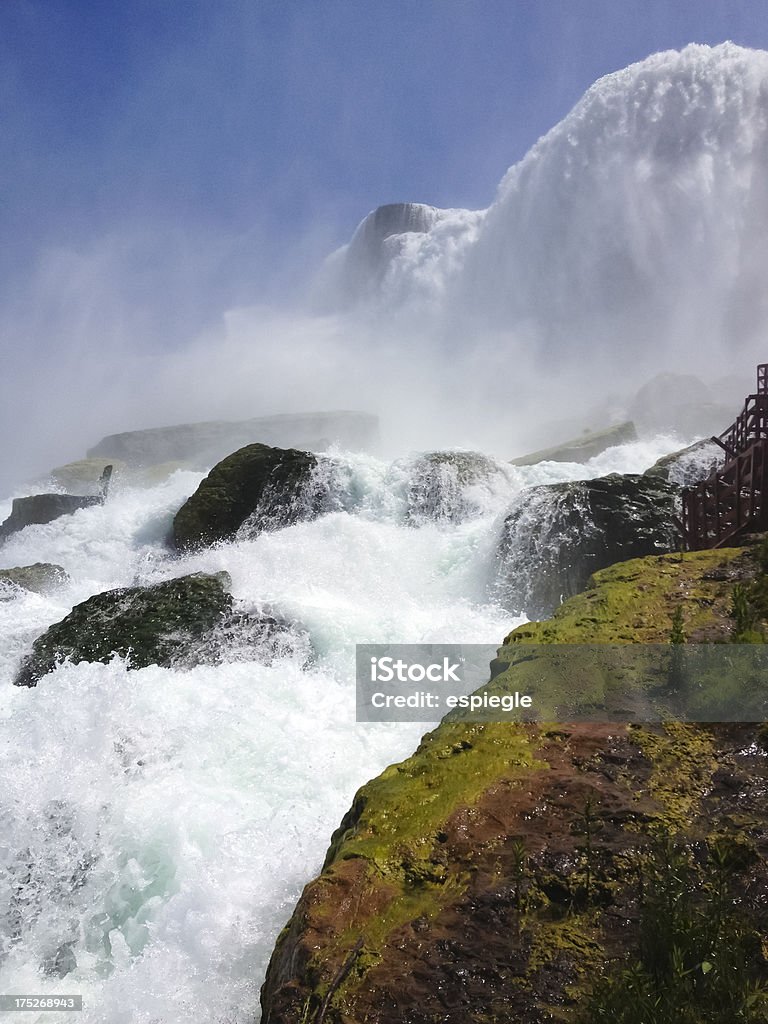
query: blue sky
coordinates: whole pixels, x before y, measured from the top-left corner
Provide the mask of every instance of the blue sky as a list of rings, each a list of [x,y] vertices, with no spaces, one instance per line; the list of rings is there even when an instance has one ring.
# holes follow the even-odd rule
[[[728,38],[752,46],[768,46],[768,3],[594,0],[99,0],[2,0],[0,18],[3,149],[3,234],[14,242],[3,250],[0,298],[23,288],[44,254],[62,247],[87,250],[104,238],[128,238],[117,261],[128,303],[165,294],[170,302],[195,293],[193,319],[221,303],[256,300],[288,284],[326,249],[344,240],[364,214],[379,203],[408,199],[453,206],[487,206],[505,169],[565,113],[596,78],[659,49]]]
[[[660,49],[730,40],[768,49],[768,3],[758,0],[180,0],[0,0],[0,229],[4,243],[0,248],[0,436],[5,441],[0,483],[72,457],[103,433],[175,416],[156,383],[154,401],[131,409],[117,387],[129,367],[134,384],[153,384],[148,355],[182,352],[191,340],[215,333],[227,308],[262,304],[291,305],[323,256],[349,238],[359,220],[378,204],[410,199],[440,206],[484,207],[490,203],[504,171],[565,114],[596,79]],[[201,400],[197,418],[216,412]]]

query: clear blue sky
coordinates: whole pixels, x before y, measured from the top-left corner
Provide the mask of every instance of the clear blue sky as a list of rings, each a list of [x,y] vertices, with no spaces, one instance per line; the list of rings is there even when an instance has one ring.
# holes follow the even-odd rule
[[[346,239],[365,212],[384,201],[413,200],[448,206],[485,207],[505,169],[564,114],[596,78],[657,50],[729,38],[746,45],[768,47],[768,4],[755,0],[388,0],[3,0],[0,4],[0,113],[3,135],[0,279],[0,304],[31,298],[52,252],[90,253],[107,245],[110,270],[126,306],[143,303],[153,308],[158,332],[184,333],[231,303],[256,301],[287,286],[323,252]]]

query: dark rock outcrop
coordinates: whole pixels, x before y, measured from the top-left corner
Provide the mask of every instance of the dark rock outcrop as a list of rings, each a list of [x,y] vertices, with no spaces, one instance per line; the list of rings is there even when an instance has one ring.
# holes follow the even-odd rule
[[[51,493],[13,499],[11,515],[0,525],[0,543],[13,534],[28,526],[46,524],[66,515],[70,515],[81,509],[103,503],[103,497],[96,495],[83,496]]]
[[[677,550],[680,544],[679,533],[675,520],[678,489],[667,481],[651,476],[613,474],[592,480],[537,486],[522,492],[517,505],[505,520],[499,551],[499,589],[506,603],[513,609],[534,617],[550,614],[562,600],[581,591],[594,571],[627,559]]]
[[[230,581],[226,573],[211,574],[196,573],[145,587],[125,588],[98,594],[75,606],[68,616],[50,628],[34,642],[31,655],[26,659],[15,681],[16,686],[33,686],[62,660],[108,662],[115,653],[129,658],[132,668],[141,668],[152,664],[169,665],[189,657],[191,649],[224,622],[232,609],[232,598],[227,589]]]
[[[253,443],[310,450],[322,450],[332,442],[351,449],[374,448],[378,441],[378,417],[369,414],[349,411],[333,411],[301,414],[285,414],[239,421],[210,421],[139,430],[107,436],[86,452],[89,458],[120,459],[129,467],[140,468],[171,462],[184,462],[195,468],[205,469],[235,450]]]
[[[217,464],[179,511],[174,520],[174,542],[178,550],[232,539],[247,520],[255,532],[313,517],[323,510],[323,488],[313,487],[313,473],[318,459],[309,453],[292,449],[272,448],[262,444],[253,444],[238,450]]]
[[[0,600],[5,596],[11,596],[15,590],[24,590],[39,593],[44,593],[66,584],[70,578],[64,569],[60,565],[49,563],[35,563],[31,565],[0,569]]]
[[[511,460],[511,465],[528,466],[544,461],[583,463],[611,447],[628,443],[638,439],[634,422],[628,421],[600,431],[586,431],[580,436],[564,442],[556,446],[534,452]]]
[[[473,504],[465,493],[465,488],[486,481],[501,468],[491,459],[481,453],[473,452],[430,452],[417,460],[413,465],[408,497],[407,513],[409,521],[419,523],[430,521],[445,522],[461,522],[472,510]]]

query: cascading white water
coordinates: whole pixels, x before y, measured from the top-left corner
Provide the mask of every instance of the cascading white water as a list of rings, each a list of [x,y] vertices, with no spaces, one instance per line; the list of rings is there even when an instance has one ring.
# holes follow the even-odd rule
[[[609,450],[586,465],[547,463],[523,469],[494,463],[483,483],[470,482],[461,497],[462,517],[408,518],[408,497],[419,461],[385,463],[368,456],[331,452],[329,481],[340,508],[320,518],[187,556],[175,556],[163,545],[173,514],[201,477],[184,471],[151,489],[117,489],[107,504],[16,534],[0,551],[0,565],[51,561],[64,565],[73,582],[50,597],[22,593],[0,604],[0,992],[83,993],[83,1024],[172,1024],[189,1019],[250,1023],[258,1019],[258,992],[274,942],[304,884],[318,871],[332,831],[362,783],[415,749],[423,725],[359,725],[354,722],[354,646],[356,642],[498,642],[519,621],[491,599],[500,524],[515,496],[526,485],[646,468],[680,441],[664,438]],[[244,660],[236,649],[225,663],[186,671],[152,667],[130,672],[118,657],[109,664],[63,665],[30,690],[13,687],[12,677],[33,638],[90,594],[114,587],[221,569],[229,571],[238,608],[274,612],[308,632],[315,658],[308,666],[290,653],[269,665]]]
[[[609,367],[624,374],[658,372],[661,363],[702,366],[725,353],[739,351],[746,362],[768,333],[768,177],[768,53],[725,43],[715,47],[697,45],[657,54],[598,81],[557,127],[552,128],[502,179],[495,202],[485,211],[434,210],[413,228],[405,217],[399,235],[381,235],[374,268],[360,259],[361,238],[370,246],[378,211],[366,218],[352,242],[331,257],[324,283],[324,296],[335,293],[338,308],[349,308],[352,283],[359,282],[352,300],[387,310],[387,316],[417,317],[420,328],[454,335],[466,345],[479,335],[503,345],[511,374],[523,355],[545,355],[550,373],[564,360],[571,372],[599,357],[604,378]]]

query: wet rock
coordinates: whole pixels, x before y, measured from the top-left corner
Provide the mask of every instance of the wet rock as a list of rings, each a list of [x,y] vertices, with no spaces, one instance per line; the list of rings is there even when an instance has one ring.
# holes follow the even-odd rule
[[[583,463],[611,447],[624,444],[637,440],[637,433],[633,422],[628,421],[600,431],[586,431],[580,436],[550,448],[540,450],[511,460],[511,465],[528,466],[544,461]]]
[[[313,451],[325,449],[331,442],[350,449],[374,448],[378,441],[378,417],[369,414],[349,411],[332,411],[301,414],[286,414],[231,422],[217,421],[192,423],[127,432],[106,437],[88,451],[88,458],[122,459],[128,467],[139,468],[172,462],[185,462],[198,469],[205,469],[235,450],[254,443]]]
[[[0,569],[0,601],[5,597],[10,597],[19,590],[24,590],[39,593],[44,593],[66,584],[69,580],[69,576],[61,566],[50,563],[35,563],[31,565]]]
[[[49,493],[14,499],[10,516],[0,526],[0,543],[13,534],[28,526],[46,524],[66,515],[70,515],[81,509],[101,504],[104,499],[99,495],[84,496]]]
[[[512,723],[458,723],[447,719],[424,738],[415,753],[362,787],[332,838],[322,873],[307,885],[273,952],[262,993],[263,1018],[271,1023],[373,1021],[377,1024],[456,1024],[501,1020],[532,1024],[571,1019],[590,1004],[596,983],[620,983],[642,953],[648,892],[684,869],[691,921],[716,923],[723,908],[712,897],[712,877],[728,875],[730,922],[744,938],[732,963],[746,952],[745,968],[729,989],[748,999],[755,983],[767,980],[764,959],[753,956],[768,925],[768,819],[765,800],[768,760],[754,748],[755,725],[674,723],[638,726],[574,723],[556,728]],[[592,590],[565,603],[552,620],[520,627],[505,641],[523,655],[527,644],[598,643],[667,643],[671,616],[686,594],[709,594],[710,605],[684,604],[691,631],[718,630],[732,599],[732,585],[705,578],[717,560],[759,574],[757,558],[735,550],[640,559],[598,573]],[[523,661],[505,668],[507,691],[517,687]],[[702,929],[705,944],[693,964],[709,955],[708,932]],[[603,1012],[588,1019],[611,1019]]]
[[[725,451],[711,439],[704,439],[691,445],[662,457],[648,469],[644,475],[668,481],[680,487],[686,487],[706,479],[723,465],[725,458]]]
[[[594,571],[618,562],[646,555],[670,552],[679,548],[679,533],[675,522],[677,490],[672,484],[653,476],[613,475],[592,480],[533,487],[523,492],[516,506],[505,520],[499,551],[499,590],[509,607],[533,617],[548,615],[563,600],[581,591]]]
[[[218,463],[178,512],[174,520],[173,531],[175,546],[179,549],[211,544],[218,541],[232,539],[244,524],[254,533],[314,517],[323,510],[325,497],[322,486],[313,487],[313,472],[319,461],[313,454],[293,449],[272,448],[262,444],[253,444],[239,450]]]
[[[458,523],[468,517],[477,506],[466,489],[488,482],[501,469],[493,460],[478,452],[448,452],[427,453],[413,464],[411,481],[408,494],[407,516],[410,521],[416,524],[429,521]]]
[[[230,583],[227,573],[210,574],[196,573],[145,587],[124,588],[98,594],[75,606],[68,616],[50,628],[34,642],[31,654],[23,664],[14,682],[20,686],[33,686],[62,660],[69,659],[75,662],[109,662],[115,653],[127,657],[132,668],[141,668],[153,664],[170,665],[189,656],[189,651],[223,622],[232,609],[232,598],[227,589]]]

